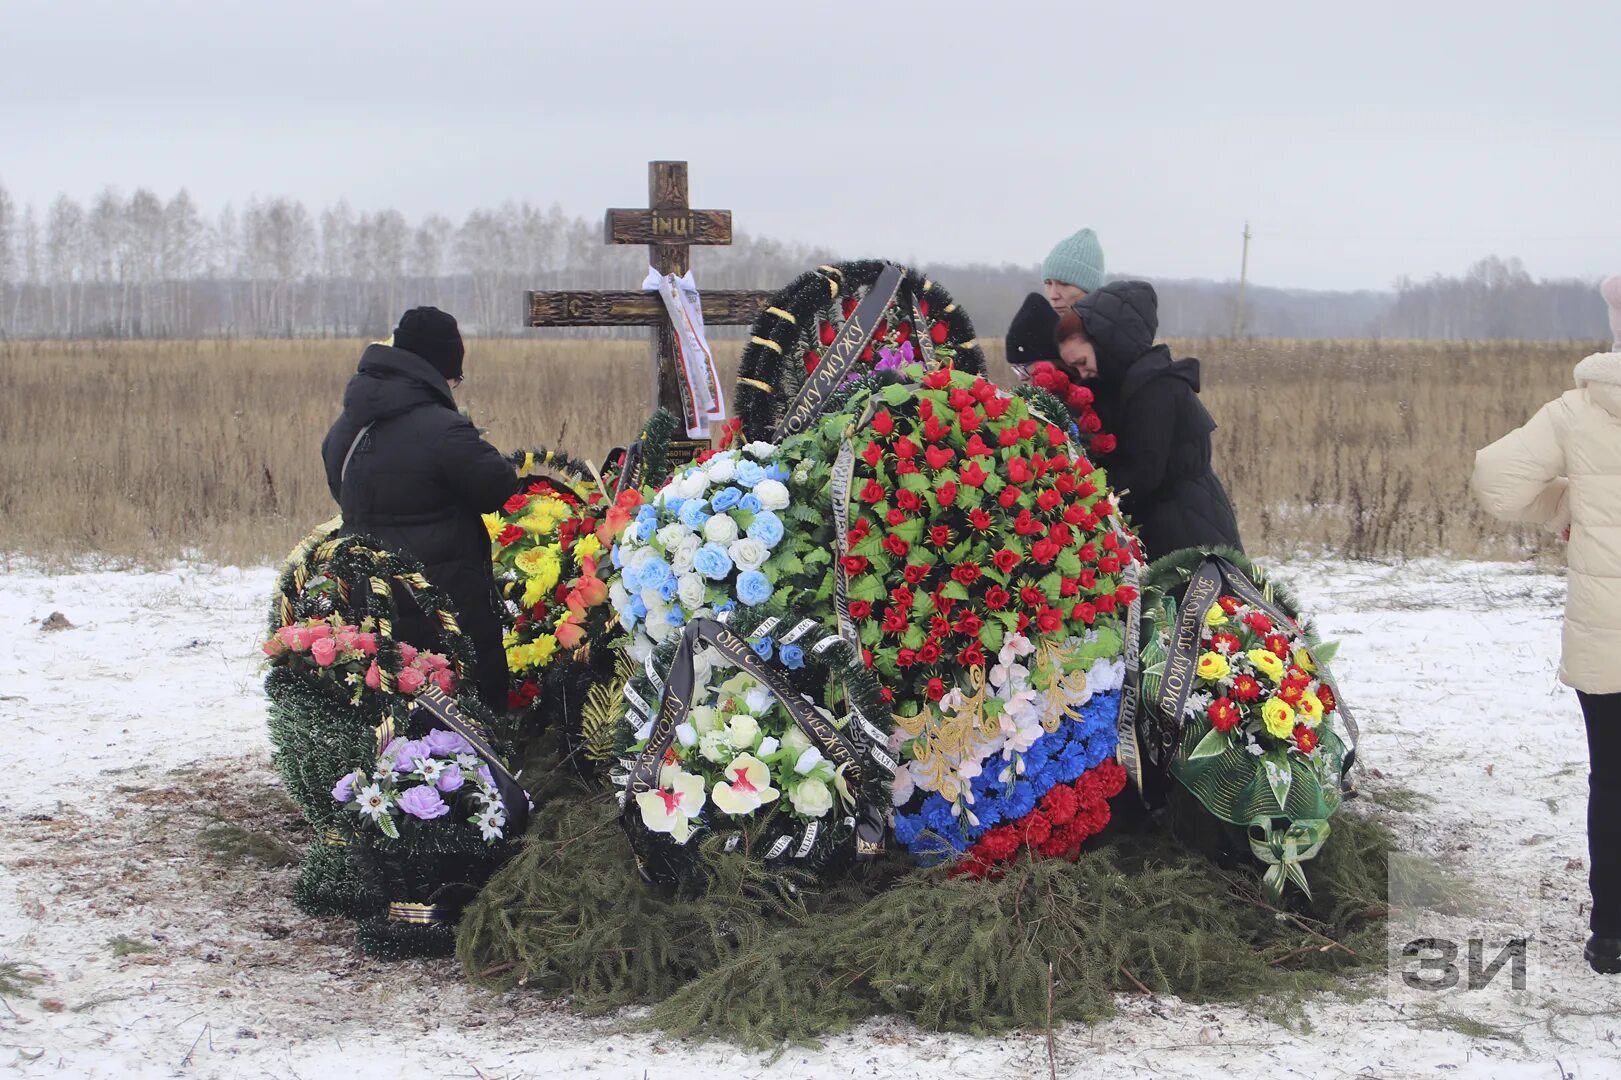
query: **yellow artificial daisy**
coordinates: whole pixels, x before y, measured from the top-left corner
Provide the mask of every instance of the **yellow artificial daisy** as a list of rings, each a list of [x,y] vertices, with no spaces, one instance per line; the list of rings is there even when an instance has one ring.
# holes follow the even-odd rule
[[[516,523],[532,535],[549,534],[554,530],[559,522],[568,516],[568,507],[560,500],[552,498],[538,498],[531,501],[528,513]]]
[[[1295,722],[1295,712],[1281,699],[1273,698],[1267,701],[1262,709],[1262,716],[1267,732],[1275,738],[1286,739],[1292,735]]]
[[[485,513],[481,517],[489,537],[492,541],[496,539],[504,527],[500,515],[495,513]]]
[[[595,534],[591,533],[578,540],[575,546],[574,552],[577,558],[594,557],[602,548],[602,544]]]

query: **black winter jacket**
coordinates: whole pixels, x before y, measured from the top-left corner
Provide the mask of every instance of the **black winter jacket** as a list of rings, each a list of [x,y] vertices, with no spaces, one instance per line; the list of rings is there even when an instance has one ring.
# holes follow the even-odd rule
[[[369,345],[345,391],[342,412],[323,441],[322,452],[329,489],[342,510],[344,533],[372,535],[389,549],[421,562],[430,581],[449,596],[463,629],[471,636],[477,652],[480,696],[494,709],[505,709],[507,672],[489,536],[479,514],[496,511],[518,489],[514,469],[457,409],[444,377],[420,356],[388,345]],[[438,636],[435,628],[409,605],[402,605],[400,637],[422,647],[433,648]]]
[[[1105,285],[1073,304],[1097,353],[1099,371],[1095,406],[1106,430],[1117,436],[1116,451],[1099,457],[1113,488],[1122,492],[1121,507],[1134,523],[1151,560],[1187,547],[1228,546],[1242,550],[1236,516],[1223,486],[1212,469],[1211,434],[1217,427],[1199,398],[1200,368],[1198,359],[1173,360],[1167,347],[1153,345],[1157,330],[1157,297],[1150,283],[1124,280]]]

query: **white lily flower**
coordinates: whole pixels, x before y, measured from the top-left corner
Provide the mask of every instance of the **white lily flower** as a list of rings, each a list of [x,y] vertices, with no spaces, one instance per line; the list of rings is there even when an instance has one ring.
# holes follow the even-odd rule
[[[700,813],[706,801],[703,778],[677,769],[666,769],[661,777],[661,786],[658,790],[639,793],[636,797],[644,825],[651,831],[671,834],[677,843],[685,843],[690,833],[690,821]]]
[[[771,784],[771,775],[767,765],[750,754],[741,754],[728,765],[725,771],[727,779],[716,784],[711,796],[718,808],[733,816],[751,813],[761,806],[775,801],[781,794]]]

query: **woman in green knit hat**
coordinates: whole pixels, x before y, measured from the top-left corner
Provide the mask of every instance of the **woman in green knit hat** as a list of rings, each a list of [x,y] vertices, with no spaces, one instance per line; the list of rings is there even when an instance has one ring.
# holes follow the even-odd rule
[[[1084,228],[1056,244],[1041,265],[1046,297],[1055,312],[1061,315],[1069,311],[1075,302],[1104,285],[1105,264],[1104,255],[1095,232],[1089,228]]]

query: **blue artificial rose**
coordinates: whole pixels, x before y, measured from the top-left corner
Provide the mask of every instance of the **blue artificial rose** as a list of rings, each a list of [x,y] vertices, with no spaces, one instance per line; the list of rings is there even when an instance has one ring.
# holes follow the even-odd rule
[[[611,562],[614,568],[619,569],[623,569],[623,563],[621,553],[621,545],[615,543],[611,549]]]
[[[701,574],[713,580],[725,579],[733,570],[733,563],[725,549],[714,543],[706,543],[700,547],[694,558],[694,569]]]
[[[674,575],[673,570],[670,565],[661,559],[655,558],[646,561],[641,567],[638,576],[640,589],[661,589],[666,580],[673,579]]]
[[[672,574],[664,579],[657,588],[662,599],[667,602],[672,600],[677,596],[678,583],[676,577]]]
[[[627,609],[633,618],[638,621],[646,617],[647,611],[645,603],[640,596],[636,596],[632,600]]]
[[[656,529],[656,523],[652,521],[637,521],[633,527],[633,538],[636,543],[645,544],[650,541]]]
[[[782,466],[776,462],[772,462],[766,471],[766,477],[781,482],[785,482],[789,477],[789,472]]]
[[[677,604],[672,605],[667,615],[667,621],[673,626],[678,628],[684,626],[687,620],[686,615],[681,605]]]
[[[736,585],[737,598],[743,603],[752,606],[756,606],[769,600],[773,594],[774,588],[769,578],[762,571],[752,570],[739,575]]]
[[[706,501],[701,499],[694,499],[684,502],[679,513],[678,517],[682,524],[695,531],[701,530],[710,515],[706,511]]]
[[[717,606],[715,610],[720,614],[730,613],[736,609],[737,605],[735,600],[728,599]]]
[[[738,463],[734,474],[736,483],[744,487],[753,488],[767,477],[766,470],[754,461],[744,460]]]
[[[774,548],[784,537],[784,527],[782,521],[774,512],[761,510],[755,517],[746,530],[746,535],[769,548]]]
[[[797,670],[803,668],[804,664],[803,651],[802,647],[796,644],[787,644],[780,647],[779,654],[783,665],[790,670]]]
[[[677,496],[669,495],[664,498],[663,503],[664,510],[669,514],[678,516],[682,507],[687,500]]]
[[[621,573],[621,582],[628,593],[635,594],[640,591],[640,568],[636,566],[625,566]],[[613,549],[616,557],[621,546],[616,544]]]
[[[754,652],[763,660],[767,661],[771,660],[772,656],[773,643],[770,638],[763,638],[751,644]]]
[[[710,502],[714,511],[719,512],[728,511],[739,505],[743,497],[743,492],[734,486],[728,486],[715,493],[711,498]]]
[[[639,508],[635,519],[638,525],[646,525],[651,528],[657,528],[658,513],[655,508],[649,504],[643,504]]]
[[[757,513],[761,511],[762,505],[759,497],[751,491],[743,496],[739,503],[739,507],[752,513]]]

